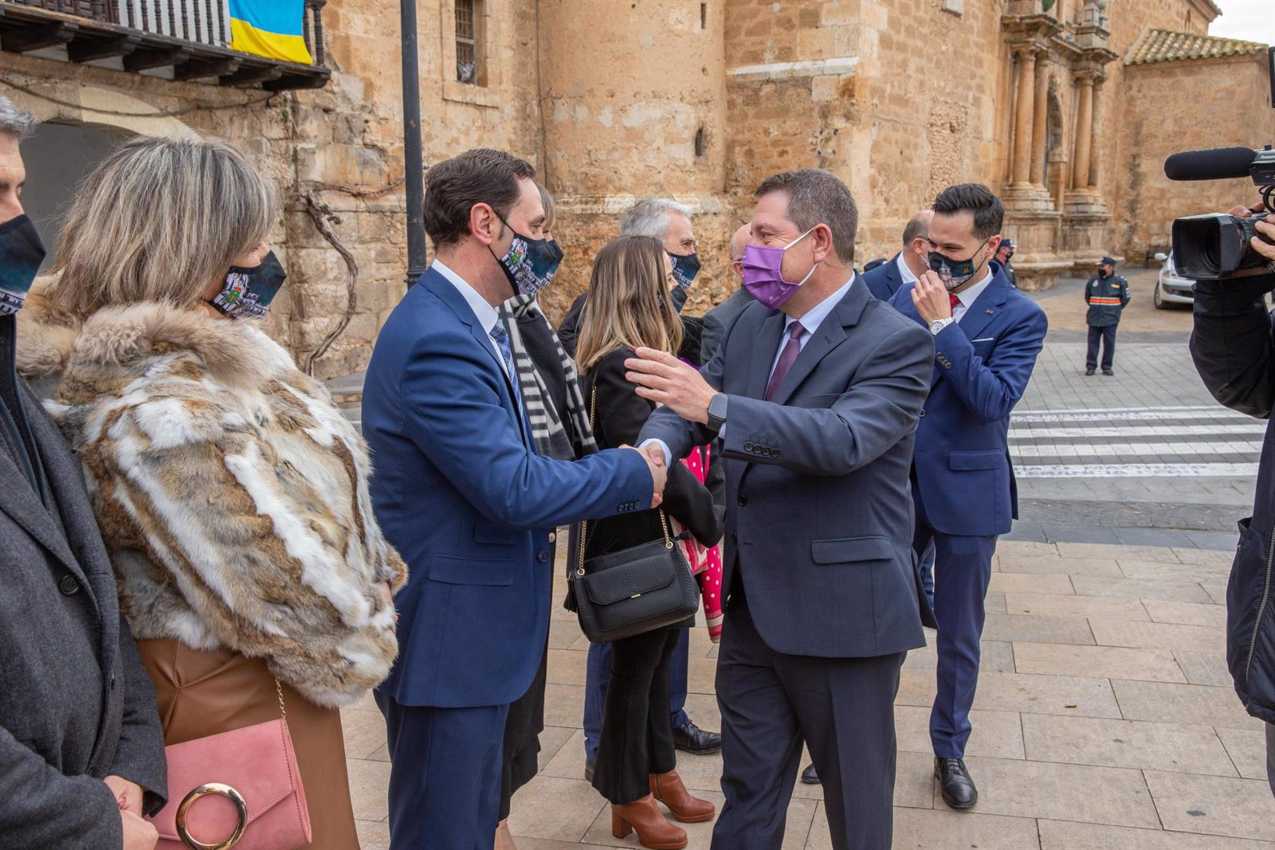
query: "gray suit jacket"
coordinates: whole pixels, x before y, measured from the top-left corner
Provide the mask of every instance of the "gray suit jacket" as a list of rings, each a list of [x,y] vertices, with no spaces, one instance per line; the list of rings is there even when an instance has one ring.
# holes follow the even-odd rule
[[[702,375],[729,398],[722,452],[726,459],[727,553],[723,595],[729,599],[735,581],[742,575],[748,607],[761,638],[775,651],[795,655],[838,658],[875,657],[924,646],[912,544],[914,517],[909,480],[915,433],[932,374],[934,345],[928,332],[875,298],[858,279],[808,342],[772,402],[762,400],[785,327],[785,316],[754,304],[745,310]],[[686,422],[665,407],[653,412],[638,440],[662,439],[677,458],[714,437],[704,426]]]
[[[708,364],[727,335],[730,329],[749,305],[756,301],[745,289],[741,288],[727,299],[704,315],[701,342],[701,363]]]
[[[84,485],[80,465],[30,390],[20,382],[26,416],[47,481],[45,501],[57,509],[48,510],[6,452],[0,452],[0,845],[7,850],[113,850],[123,845],[117,802],[101,779],[113,773],[139,784],[146,792],[146,812],[151,815],[162,805],[166,789],[164,743],[151,683],[142,667],[134,641],[119,612],[115,579]]]

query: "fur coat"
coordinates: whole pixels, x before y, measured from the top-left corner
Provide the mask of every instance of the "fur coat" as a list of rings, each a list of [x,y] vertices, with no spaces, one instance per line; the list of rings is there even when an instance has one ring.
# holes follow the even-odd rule
[[[117,574],[123,611],[137,639],[176,639],[197,650],[224,647],[266,660],[274,673],[318,705],[337,706],[353,702],[387,676],[397,653],[394,606],[387,584],[397,591],[406,581],[405,564],[385,540],[374,517],[368,490],[370,463],[365,443],[318,382],[300,372],[288,353],[248,321],[224,321],[200,310],[150,303],[101,310],[81,324],[55,313],[36,289],[19,318],[19,371],[52,392],[46,405],[83,463],[89,491]]]

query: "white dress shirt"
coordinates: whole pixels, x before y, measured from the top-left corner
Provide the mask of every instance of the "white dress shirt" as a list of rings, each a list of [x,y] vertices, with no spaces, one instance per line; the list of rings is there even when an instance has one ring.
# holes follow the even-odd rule
[[[497,310],[467,282],[454,271],[438,259],[434,259],[432,265],[442,276],[448,280],[464,299],[478,320],[485,333],[488,343],[495,354],[498,362],[502,364],[507,376],[513,379],[509,374],[509,367],[491,334],[500,318]]]
[[[953,317],[958,324],[969,309],[991,282],[994,277],[990,267],[984,278],[978,283],[956,294],[959,302],[953,309]]]
[[[901,251],[896,257],[895,261],[901,277],[901,285],[915,284],[919,280],[904,260],[904,255]]]

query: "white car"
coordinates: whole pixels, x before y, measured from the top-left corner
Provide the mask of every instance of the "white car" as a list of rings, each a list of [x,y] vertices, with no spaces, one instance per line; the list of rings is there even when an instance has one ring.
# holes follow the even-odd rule
[[[1155,259],[1162,262],[1153,293],[1153,304],[1158,309],[1167,309],[1172,305],[1193,305],[1195,280],[1183,276],[1177,271],[1172,254],[1156,253]]]

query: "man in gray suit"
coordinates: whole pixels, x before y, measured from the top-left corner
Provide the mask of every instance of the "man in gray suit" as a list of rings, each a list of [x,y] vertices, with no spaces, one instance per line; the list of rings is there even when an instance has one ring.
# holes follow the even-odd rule
[[[712,362],[700,373],[659,352],[641,348],[627,366],[640,395],[661,404],[640,434],[639,443],[660,442],[672,458],[719,436],[727,463],[727,553],[723,593],[728,601],[716,681],[723,722],[724,806],[712,840],[716,850],[779,850],[804,739],[823,782],[833,846],[839,850],[890,850],[896,755],[893,704],[906,651],[924,645],[911,540],[914,517],[909,481],[914,435],[933,369],[933,342],[923,330],[871,295],[852,270],[857,212],[848,189],[828,171],[804,170],[772,176],[759,187],[744,264],[745,284],[757,299],[736,321]]]
[[[31,126],[31,117],[0,96],[0,846],[8,850],[149,850],[158,842],[155,828],[143,818],[160,810],[166,793],[164,742],[151,686],[126,623],[121,620],[114,577],[84,486],[80,465],[26,384],[15,374],[15,316],[44,255],[33,226],[23,213],[19,194],[26,177],[18,143]]]
[[[746,308],[754,299],[742,285],[743,279],[743,256],[749,240],[750,224],[744,224],[739,227],[732,236],[729,246],[732,270],[740,286],[728,299],[704,315],[701,342],[701,363],[708,364],[730,328]]]

